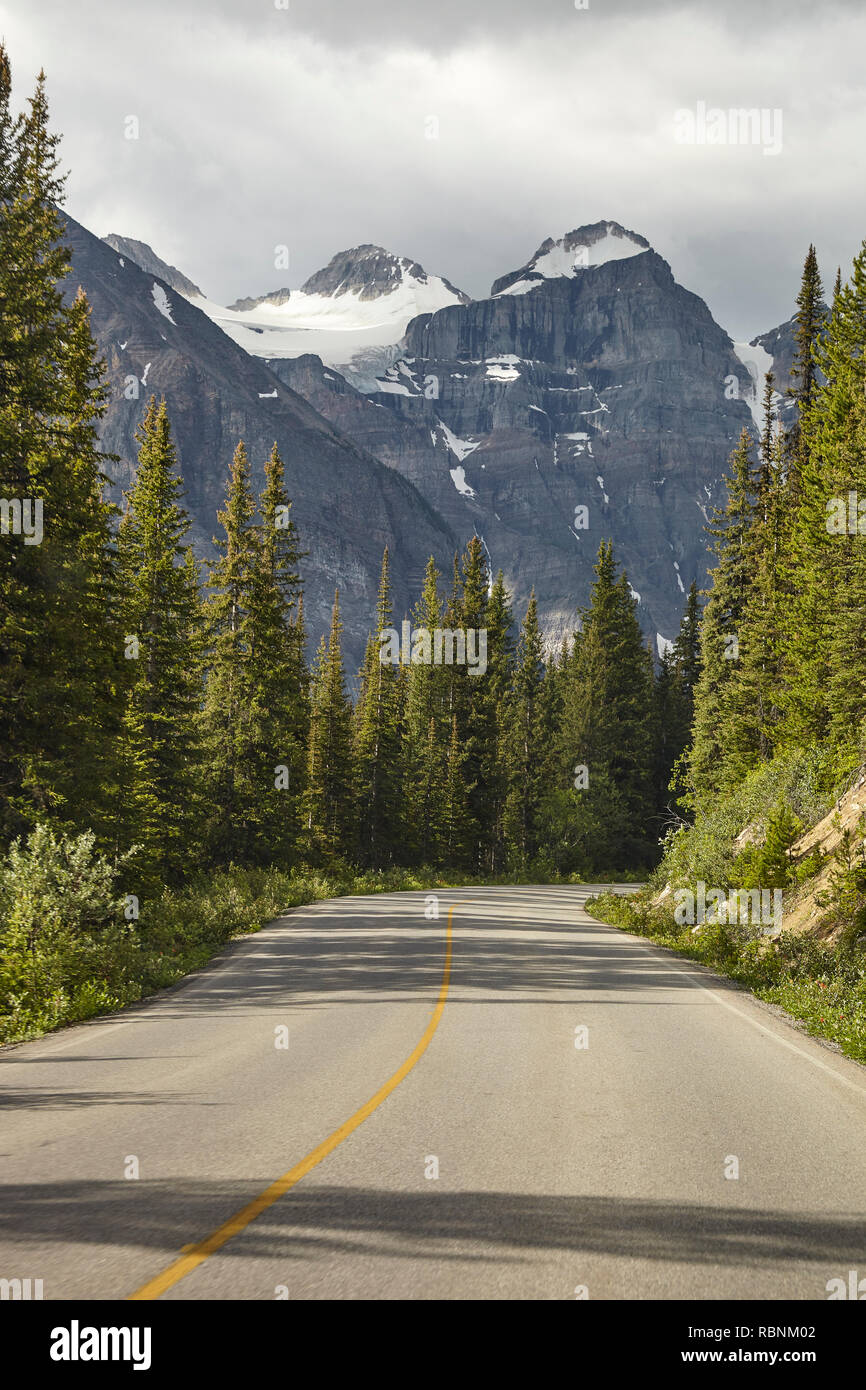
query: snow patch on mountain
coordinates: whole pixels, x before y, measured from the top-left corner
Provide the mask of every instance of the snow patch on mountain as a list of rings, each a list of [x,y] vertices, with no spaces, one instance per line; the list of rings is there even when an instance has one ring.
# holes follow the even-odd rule
[[[605,221],[576,229],[557,239],[547,238],[526,265],[495,282],[491,291],[492,298],[507,294],[524,294],[545,280],[564,277],[573,278],[584,271],[615,261],[629,258],[652,249],[647,239],[615,222]]]
[[[376,373],[392,359],[411,319],[468,301],[468,297],[441,277],[429,275],[417,263],[375,247],[361,247],[335,256],[329,266],[313,275],[300,290],[282,291],[254,300],[236,301],[241,307],[227,308],[200,297],[194,302],[237,343],[255,357],[290,358],[310,353],[320,356],[324,364],[347,375],[359,390],[396,390],[376,381]]]
[[[448,447],[455,456],[461,461],[478,448],[480,441],[463,440],[459,438],[440,420],[438,425],[442,432]]]
[[[475,490],[470,487],[466,480],[465,471],[461,464],[450,470],[450,475],[456,489],[463,496],[472,498],[476,496]]]
[[[152,294],[154,303],[159,313],[174,325],[175,321],[172,315],[172,307],[164,287],[154,280],[152,287]]]
[[[738,359],[746,368],[749,375],[749,384],[741,394],[749,408],[755,425],[760,433],[763,428],[763,403],[764,380],[766,373],[773,368],[773,357],[758,343],[733,342],[734,350]]]
[[[510,382],[518,379],[521,374],[517,367],[521,359],[513,354],[505,354],[486,359],[486,374],[489,379],[501,382]]]

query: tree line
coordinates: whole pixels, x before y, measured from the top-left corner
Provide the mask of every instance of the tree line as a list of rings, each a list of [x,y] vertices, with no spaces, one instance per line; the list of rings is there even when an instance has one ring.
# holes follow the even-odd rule
[[[693,741],[684,780],[690,786],[685,799],[698,808],[703,798],[732,790],[757,766],[798,749],[821,749],[827,791],[845,779],[864,759],[864,720],[866,716],[866,394],[866,242],[845,284],[838,271],[831,302],[826,306],[814,246],[808,249],[795,314],[796,354],[790,382],[779,390],[771,373],[765,378],[763,431],[757,447],[745,431],[730,459],[726,505],[715,513],[710,531],[716,561],[703,615]]]

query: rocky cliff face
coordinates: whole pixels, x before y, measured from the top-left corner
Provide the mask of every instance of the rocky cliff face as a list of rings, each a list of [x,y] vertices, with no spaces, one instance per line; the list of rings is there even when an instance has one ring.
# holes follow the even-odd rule
[[[252,462],[256,487],[261,487],[263,462],[276,440],[285,462],[287,486],[307,557],[303,562],[308,627],[314,642],[327,625],[335,587],[340,587],[350,673],[359,661],[373,615],[383,547],[390,546],[398,613],[414,602],[426,561],[432,552],[447,566],[456,542],[447,525],[404,477],[384,466],[318,414],[311,404],[275,377],[264,362],[250,356],[161,277],[148,273],[67,217],[65,237],[73,252],[68,294],[82,285],[92,306],[92,326],[108,368],[110,403],[102,431],[103,446],[120,457],[112,469],[116,501],[133,480],[137,450],[134,434],[150,395],[165,396],[170,412],[196,548],[201,555],[210,553],[232,454],[239,439],[244,439]]]
[[[501,566],[520,612],[534,586],[546,632],[552,643],[573,630],[577,605],[586,603],[599,541],[611,537],[639,600],[639,617],[650,639],[675,637],[688,585],[707,578],[703,526],[710,506],[722,500],[721,476],[740,431],[753,420],[746,400],[725,394],[730,377],[750,381],[728,335],[714,320],[703,301],[677,284],[667,263],[639,236],[613,223],[601,223],[544,243],[526,265],[494,282],[490,298],[416,317],[409,325],[400,356],[365,400],[308,362],[272,362],[272,368],[368,450],[412,481],[461,538],[482,535],[495,569]]]
[[[611,537],[639,601],[638,618],[658,650],[676,634],[690,581],[706,582],[705,520],[711,507],[723,501],[722,475],[742,427],[759,428],[764,373],[771,368],[784,394],[794,353],[792,322],[746,343],[733,343],[700,298],[677,284],[668,265],[640,234],[606,220],[545,241],[523,266],[495,279],[489,297],[475,302],[414,262],[369,245],[340,253],[297,292],[284,290],[222,310],[202,300],[206,313],[249,352],[241,378],[253,371],[272,393],[278,379],[297,409],[299,396],[341,437],[412,484],[432,508],[432,529],[405,545],[407,573],[427,553],[482,536],[494,569],[502,567],[520,617],[533,587],[550,644],[573,631],[579,606],[587,602],[599,541]],[[296,505],[320,518],[314,471],[296,473]],[[237,356],[213,397],[231,397],[240,360]],[[206,478],[210,456],[191,463]],[[186,450],[196,453],[191,425]],[[210,337],[206,354],[220,354]]]
[[[131,238],[111,234],[103,239],[109,247],[117,252],[121,261],[128,259],[145,271],[158,277],[179,293],[189,298],[202,297],[202,292],[195,283],[174,266],[163,261],[148,244]]]

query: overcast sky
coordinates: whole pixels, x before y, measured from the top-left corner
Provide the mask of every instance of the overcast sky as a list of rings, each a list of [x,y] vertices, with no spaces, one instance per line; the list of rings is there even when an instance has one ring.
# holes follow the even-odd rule
[[[593,0],[582,10],[571,0],[53,0],[0,0],[0,33],[8,44],[19,105],[43,65],[69,178],[67,209],[97,235],[115,232],[145,240],[220,303],[301,282],[340,249],[370,241],[411,257],[475,296],[487,294],[493,278],[524,263],[544,238],[608,217],[644,234],[686,287],[702,295],[733,337],[750,338],[790,316],[808,243],[815,242],[826,283],[849,266],[866,233],[866,4],[783,0]],[[766,156],[760,144],[682,144],[676,140],[675,112],[711,108],[755,107],[782,113],[782,152]],[[289,246],[290,269],[274,269],[274,247]],[[125,139],[128,116],[138,117],[139,139]]]

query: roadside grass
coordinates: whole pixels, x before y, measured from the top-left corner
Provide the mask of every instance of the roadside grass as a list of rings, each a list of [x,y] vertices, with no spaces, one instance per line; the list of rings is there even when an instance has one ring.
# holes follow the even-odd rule
[[[92,834],[65,838],[40,825],[24,845],[14,845],[0,863],[0,1045],[26,1041],[62,1027],[123,1008],[176,983],[203,966],[228,942],[253,933],[291,908],[331,898],[404,891],[540,883],[581,883],[580,876],[546,877],[536,872],[480,878],[459,869],[395,868],[362,871],[345,863],[321,870],[301,866],[290,871],[234,867],[193,877],[180,888],[164,888],[158,895],[141,902],[137,919],[127,921],[128,898],[117,891],[124,865],[110,863],[96,851]]]
[[[674,922],[673,911],[652,906],[653,887],[632,896],[606,894],[587,900],[586,910],[603,922],[620,927],[703,964],[740,983],[761,1000],[778,1006],[804,1025],[808,1033],[833,1041],[847,1057],[866,1063],[866,952],[854,943],[826,948],[809,936],[783,932],[777,940],[749,937],[742,929],[726,924],[705,924],[697,933]]]

